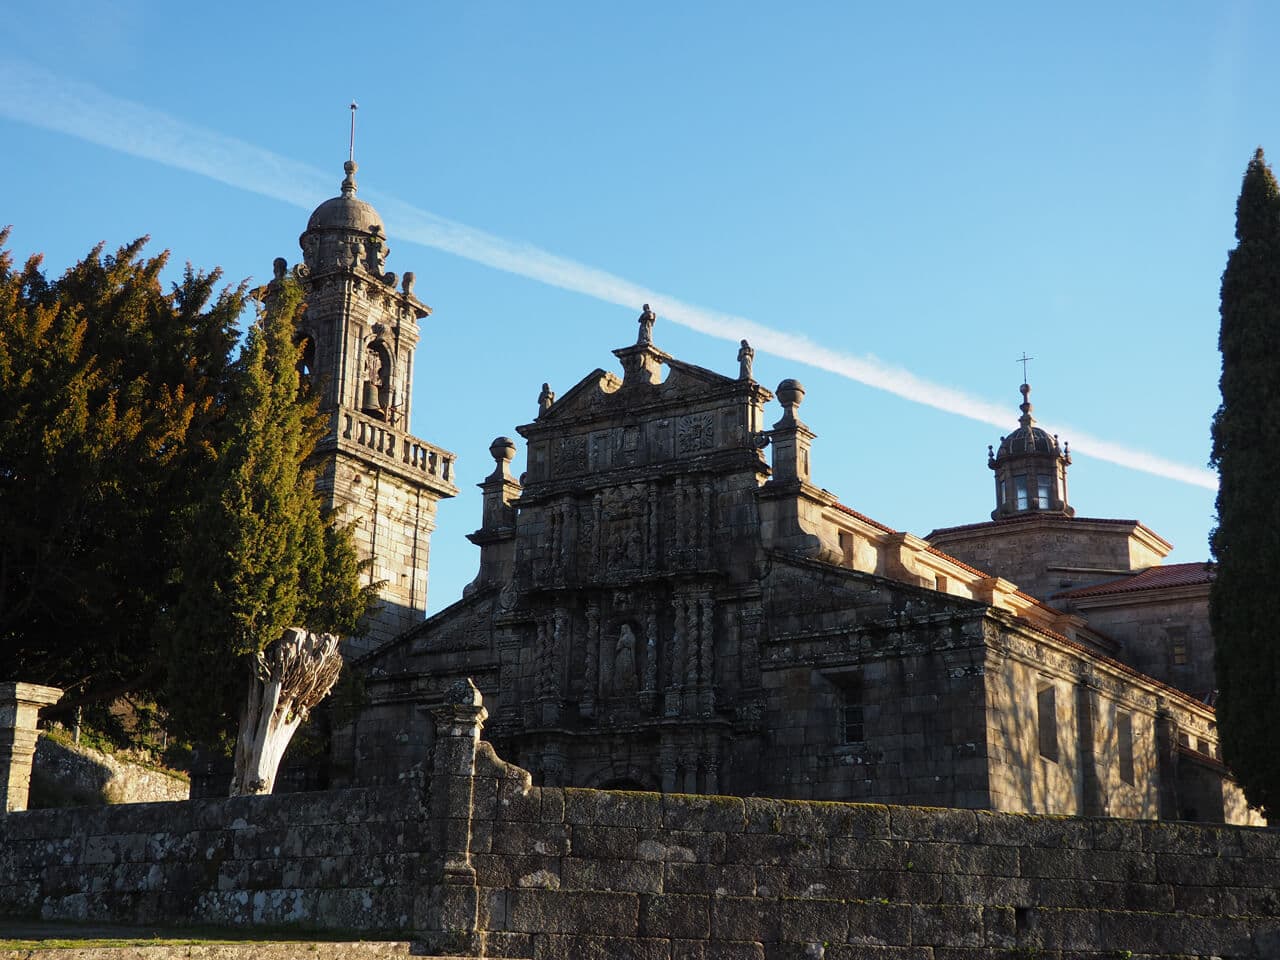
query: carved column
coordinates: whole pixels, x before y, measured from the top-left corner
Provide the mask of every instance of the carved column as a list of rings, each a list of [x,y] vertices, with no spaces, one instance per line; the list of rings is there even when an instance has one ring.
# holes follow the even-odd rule
[[[678,764],[675,744],[668,737],[664,737],[660,747],[659,763],[662,779],[662,792],[672,793],[677,791],[677,782]]]
[[[592,579],[599,580],[603,567],[602,544],[603,540],[602,531],[602,495],[597,492],[592,499],[593,524],[591,550],[593,559],[592,570]]]
[[[701,651],[700,620],[698,602],[696,598],[688,598],[685,603],[686,623],[686,639],[684,673],[684,711],[687,715],[696,713],[698,706],[698,664]]]
[[[687,549],[689,542],[689,525],[688,494],[687,485],[683,477],[676,481],[676,516],[678,535],[677,545],[682,550]]]
[[[42,707],[54,704],[62,697],[63,691],[58,688],[34,684],[13,682],[0,684],[0,804],[0,813],[27,810],[31,769],[38,736],[36,727],[39,711]]]
[[[585,642],[585,668],[584,691],[580,712],[587,716],[594,715],[596,698],[599,694],[599,663],[598,658],[600,642],[600,607],[594,599],[589,605],[586,613],[587,621],[587,634]]]
[[[703,758],[704,780],[703,792],[707,794],[718,794],[720,790],[719,774],[720,762],[717,745],[713,743],[708,745],[708,749]]]
[[[564,658],[568,643],[569,626],[568,621],[568,611],[562,607],[555,607],[552,621],[548,627],[548,664],[545,700],[542,709],[542,724],[547,725],[559,724],[561,713],[561,702],[563,698]]]
[[[762,617],[762,611],[758,604],[741,608],[739,615],[739,642],[738,646],[741,674],[744,687],[751,689],[758,687],[761,681],[759,655],[759,636]]]
[[[711,567],[709,554],[711,546],[712,508],[712,489],[709,477],[704,479],[701,484],[700,495],[700,501],[698,513],[699,557],[698,564],[700,568],[706,569]]]
[[[540,618],[536,624],[536,672],[535,693],[540,698],[545,698],[551,696],[551,655],[548,625],[545,618]]]
[[[650,482],[647,489],[647,516],[648,522],[647,552],[648,572],[652,573],[658,570],[659,547],[658,499],[656,485]]]
[[[686,640],[685,602],[683,597],[676,596],[672,601],[673,628],[670,644],[670,655],[664,711],[666,716],[678,716],[681,711],[682,686],[684,675],[684,663]]]
[[[699,793],[698,786],[699,758],[697,749],[691,744],[686,743],[680,753],[680,765],[683,771],[683,777],[682,792],[689,794],[695,794]]]
[[[499,628],[496,633],[496,642],[499,653],[499,716],[505,724],[510,722],[510,713],[516,702],[520,671],[520,636],[516,630],[508,626]]]
[[[644,669],[642,687],[640,695],[640,705],[643,712],[648,713],[652,712],[656,695],[658,656],[658,629],[656,611],[654,602],[651,598],[645,605]]]
[[[567,766],[567,756],[563,742],[557,738],[548,740],[544,745],[542,770],[543,776],[543,786],[553,787],[567,785],[568,781]]]
[[[699,707],[702,713],[709,715],[714,711],[714,599],[704,597],[700,602],[701,613],[699,671]]]

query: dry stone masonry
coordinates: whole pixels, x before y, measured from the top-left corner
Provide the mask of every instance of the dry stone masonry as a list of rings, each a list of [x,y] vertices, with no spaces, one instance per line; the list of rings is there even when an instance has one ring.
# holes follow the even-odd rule
[[[1280,955],[1280,833],[1263,829],[1144,821],[1014,815],[983,811],[532,786],[530,774],[501,760],[479,736],[486,711],[473,685],[463,682],[429,710],[433,765],[423,784],[314,793],[8,814],[0,819],[0,917],[150,924],[326,931],[332,936],[417,941],[414,952],[553,960],[626,957],[659,960],[853,960],[978,960],[982,958],[1273,958]]]

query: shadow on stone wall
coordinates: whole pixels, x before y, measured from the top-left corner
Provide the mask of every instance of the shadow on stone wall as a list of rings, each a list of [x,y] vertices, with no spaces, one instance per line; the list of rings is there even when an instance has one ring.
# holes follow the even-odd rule
[[[189,783],[181,777],[126,758],[120,758],[84,747],[62,742],[42,734],[37,743],[31,775],[30,809],[183,800],[189,797]]]

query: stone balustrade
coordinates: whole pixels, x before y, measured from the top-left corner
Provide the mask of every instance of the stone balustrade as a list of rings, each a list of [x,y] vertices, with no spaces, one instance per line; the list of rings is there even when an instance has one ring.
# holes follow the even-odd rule
[[[414,472],[423,474],[451,484],[453,480],[455,455],[450,452],[430,444],[375,418],[350,410],[339,410],[339,438],[356,443],[365,450],[397,463]]]

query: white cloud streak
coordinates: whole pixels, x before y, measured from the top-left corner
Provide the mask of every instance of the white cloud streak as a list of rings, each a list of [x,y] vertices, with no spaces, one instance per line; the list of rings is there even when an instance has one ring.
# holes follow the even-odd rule
[[[911,372],[869,356],[858,356],[828,348],[802,335],[785,332],[748,319],[691,304],[626,279],[524,243],[513,242],[434,214],[389,196],[368,193],[386,219],[390,234],[513,274],[632,309],[647,301],[663,317],[706,335],[731,341],[746,338],[759,350],[822,369],[893,395],[1002,429],[1011,425],[1010,409],[924,379]],[[333,176],[238,139],[202,129],[135,102],[112,96],[89,84],[72,81],[24,62],[0,60],[0,116],[187,171],[309,210],[333,193]],[[1072,437],[1073,451],[1143,472],[1211,490],[1218,488],[1216,474],[1063,427],[1058,432]]]

